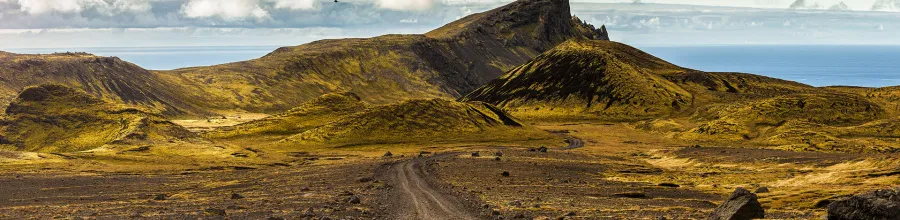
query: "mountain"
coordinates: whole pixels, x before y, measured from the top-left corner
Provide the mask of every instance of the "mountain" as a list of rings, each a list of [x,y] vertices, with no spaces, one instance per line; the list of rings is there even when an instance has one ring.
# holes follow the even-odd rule
[[[138,106],[151,111],[169,115],[194,114],[207,114],[205,110],[196,106],[182,91],[157,75],[134,64],[126,62],[114,57],[102,57],[84,53],[61,53],[38,55],[29,55],[0,52],[0,106],[5,107],[13,100],[20,91],[29,86],[47,83],[52,83],[63,85],[82,90],[95,97],[108,101]]]
[[[323,94],[338,92],[352,92],[359,95],[362,100],[374,104],[386,104],[409,99],[430,98],[453,98],[462,96],[508,70],[569,39],[609,39],[604,27],[598,29],[572,17],[568,0],[520,0],[494,10],[471,15],[422,35],[389,35],[365,39],[324,40],[294,47],[283,47],[259,59],[213,66],[153,72],[158,77],[169,80],[167,85],[177,87],[186,94],[200,94],[189,98],[203,104],[205,108],[220,110],[238,109],[256,112],[280,112],[302,104]]]
[[[592,116],[610,119],[627,119],[653,117],[670,114],[691,105],[693,98],[690,93],[674,83],[665,79],[664,75],[677,74],[690,71],[664,61],[626,45],[608,41],[589,41],[573,40],[562,44],[527,63],[514,69],[499,79],[493,81],[466,96],[462,100],[471,100],[492,103],[510,111],[515,115],[523,117],[582,116],[588,117]]]
[[[511,142],[539,140],[553,140],[558,139],[548,133],[522,123],[494,106],[479,102],[458,102],[441,99],[421,99],[406,101],[395,104],[376,106],[329,123],[323,126],[286,138],[282,142],[286,144],[310,144],[318,146],[324,145],[334,147],[379,144],[429,144],[452,143]]]
[[[211,138],[233,138],[259,136],[281,136],[297,134],[314,128],[319,127],[348,115],[363,111],[370,106],[366,103],[361,101],[358,95],[351,93],[331,93],[322,96],[283,113],[229,127],[219,128],[213,131],[205,133],[204,136]]]
[[[6,110],[6,117],[0,121],[0,143],[7,149],[24,151],[50,153],[85,151],[113,145],[126,146],[162,145],[172,143],[208,144],[205,140],[181,127],[163,119],[161,116],[121,105],[110,103],[78,90],[56,84],[47,84],[24,89]]]
[[[465,96],[463,101],[481,101],[494,104],[519,117],[530,118],[588,118],[610,120],[637,120],[654,117],[668,116],[710,103],[735,100],[771,97],[814,89],[807,85],[749,74],[735,73],[709,73],[679,67],[630,46],[615,42],[607,41],[573,40],[563,44],[512,70],[502,77],[493,81]]]
[[[900,147],[893,138],[900,137],[900,129],[894,125],[900,100],[897,87],[875,88],[837,87],[819,88],[799,83],[750,74],[705,72],[679,67],[629,46],[609,41],[570,40],[518,67],[460,99],[462,101],[480,101],[493,104],[517,117],[540,121],[575,121],[588,120],[633,122],[634,128],[656,132],[665,133],[679,139],[725,145],[735,143],[765,146],[797,151],[863,152],[868,151],[892,151]]]

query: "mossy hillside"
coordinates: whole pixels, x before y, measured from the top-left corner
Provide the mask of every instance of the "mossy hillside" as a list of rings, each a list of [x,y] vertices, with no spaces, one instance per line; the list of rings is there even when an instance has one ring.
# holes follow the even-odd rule
[[[57,84],[79,89],[96,98],[111,102],[122,103],[141,108],[145,110],[166,115],[194,114],[199,115],[210,114],[205,110],[200,108],[184,96],[182,91],[178,90],[178,86],[170,86],[168,82],[157,77],[151,72],[131,63],[126,62],[114,57],[102,57],[84,53],[62,53],[35,55],[4,53],[0,55],[0,96],[0,106],[6,107],[25,87],[47,83]]]
[[[310,129],[318,127],[352,114],[365,110],[369,105],[361,100],[360,97],[352,93],[331,93],[322,96],[286,112],[261,119],[228,127],[220,128],[202,135],[206,137],[211,138],[233,138],[265,135],[280,136],[286,136],[300,133]]]
[[[17,150],[48,153],[70,152],[90,150],[102,147],[109,144],[126,145],[137,145],[157,143],[182,142],[203,142],[199,137],[183,128],[165,120],[159,116],[119,104],[112,104],[77,90],[63,86],[50,84],[26,88],[8,107],[0,131],[3,145],[10,150]]]
[[[493,81],[466,96],[462,100],[482,101],[494,104],[509,111],[518,117],[531,118],[580,117],[613,120],[635,120],[669,115],[691,106],[692,94],[667,79],[663,76],[689,71],[659,59],[627,45],[608,41],[595,41],[575,40],[564,43],[525,64],[514,69],[499,79]]]
[[[789,146],[795,150],[799,146],[803,149],[814,149],[818,151],[832,151],[851,150],[859,147],[854,141],[843,140],[839,134],[834,132],[839,129],[855,127],[883,118],[886,114],[882,107],[858,95],[839,93],[822,92],[814,94],[799,94],[782,96],[745,103],[736,104],[726,107],[713,108],[717,113],[710,118],[705,118],[700,120],[710,120],[678,136],[684,139],[719,141],[744,141],[751,140],[760,144],[767,145]]]
[[[207,67],[188,68],[170,71],[153,72],[200,103],[211,109],[239,109],[252,112],[278,113],[298,106],[323,94],[338,92],[354,92],[364,101],[374,104],[389,104],[412,99],[445,98],[458,98],[567,39],[606,39],[593,27],[577,21],[571,16],[568,0],[521,0],[491,11],[470,16],[428,34],[418,35],[387,35],[373,38],[357,39],[323,40],[293,47],[283,47],[259,59]],[[438,32],[448,32],[448,34],[432,34]]]
[[[414,143],[420,144],[459,143],[472,143],[502,141],[518,141],[556,139],[552,135],[523,124],[495,107],[488,104],[477,102],[458,102],[440,99],[413,100],[395,104],[374,107],[353,115],[338,120],[321,127],[304,132],[285,139],[283,143],[312,144],[323,144],[330,147],[365,145]]]

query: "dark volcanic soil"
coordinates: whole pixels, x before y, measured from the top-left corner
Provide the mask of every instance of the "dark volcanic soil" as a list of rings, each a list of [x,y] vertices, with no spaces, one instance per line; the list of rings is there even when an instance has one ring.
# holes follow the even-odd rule
[[[271,217],[284,217],[289,219],[307,216],[306,209],[311,208],[317,217],[328,216],[332,218],[351,217],[371,219],[377,217],[379,211],[371,209],[374,205],[374,195],[383,184],[373,181],[360,181],[362,177],[370,177],[377,165],[374,161],[350,164],[279,167],[270,167],[254,170],[239,170],[205,171],[150,175],[100,174],[85,173],[77,174],[46,173],[28,174],[4,174],[0,180],[0,219],[12,219],[33,218],[41,219],[58,218],[85,218],[108,219],[142,218],[161,219],[187,219],[227,217],[233,219],[265,219]],[[361,198],[359,204],[347,203],[351,193]]]

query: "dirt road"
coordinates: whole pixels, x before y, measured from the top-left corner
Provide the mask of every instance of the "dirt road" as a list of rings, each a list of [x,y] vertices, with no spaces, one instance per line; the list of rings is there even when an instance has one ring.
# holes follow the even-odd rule
[[[418,158],[392,164],[384,175],[388,182],[394,187],[390,197],[394,212],[391,219],[432,219],[436,220],[441,219],[476,219],[476,215],[471,213],[459,199],[442,191],[431,181],[425,168],[425,161],[428,159]],[[435,157],[455,156],[453,155],[440,155]]]

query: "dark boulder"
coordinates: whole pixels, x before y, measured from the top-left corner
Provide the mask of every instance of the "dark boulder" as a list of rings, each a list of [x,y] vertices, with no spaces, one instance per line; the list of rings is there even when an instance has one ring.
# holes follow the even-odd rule
[[[510,176],[510,172],[506,171],[504,171],[500,174],[504,177],[508,177]]]
[[[392,153],[388,151],[389,152],[387,152],[382,156],[385,157],[391,157],[394,155]]]
[[[827,220],[849,220],[856,219],[879,220],[893,220],[900,219],[900,188],[879,190],[857,195],[847,198],[835,201],[828,205],[828,211]]]
[[[761,187],[756,189],[755,193],[768,193],[771,191],[766,187]]]
[[[246,198],[240,194],[236,193],[234,193],[231,195],[231,199],[241,199]]]
[[[360,204],[361,201],[359,197],[355,195],[353,195],[348,198],[348,203],[353,204]]]
[[[728,199],[713,211],[708,219],[711,220],[744,220],[765,218],[765,212],[758,200],[757,195],[743,188],[737,188]]]

